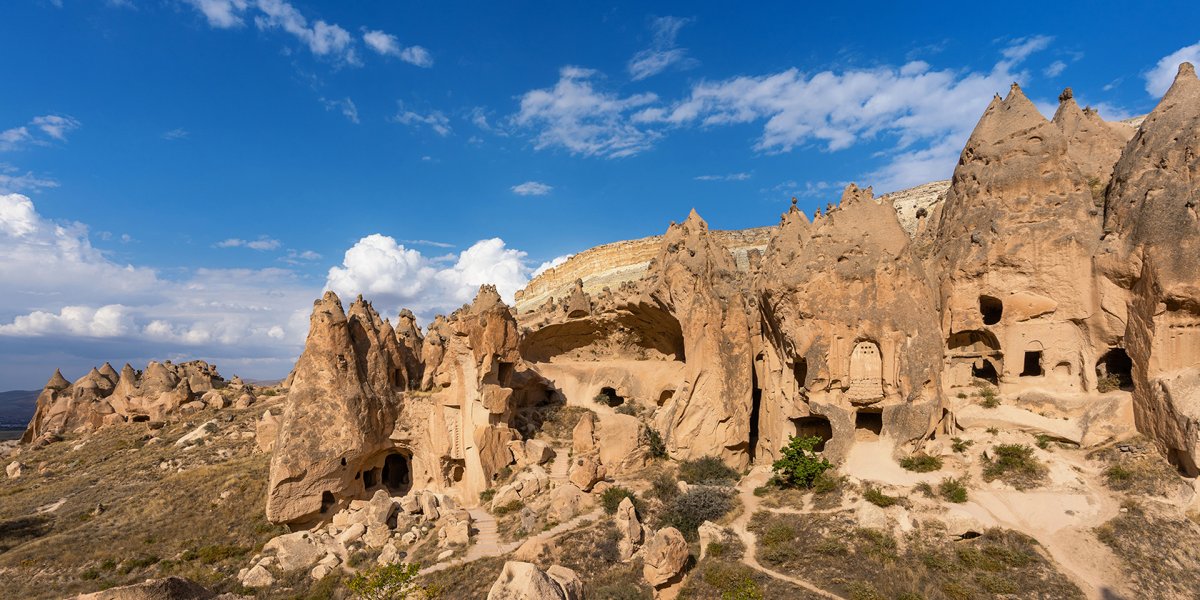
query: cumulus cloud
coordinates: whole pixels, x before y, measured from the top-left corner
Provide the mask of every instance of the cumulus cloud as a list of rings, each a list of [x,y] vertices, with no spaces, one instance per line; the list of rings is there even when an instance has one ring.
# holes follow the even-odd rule
[[[440,111],[433,111],[427,114],[422,114],[409,110],[405,109],[403,103],[398,103],[399,109],[397,114],[392,119],[392,121],[398,123],[410,126],[427,126],[438,135],[444,137],[450,134],[451,130],[448,117]]]
[[[293,5],[283,0],[185,0],[205,17],[210,26],[225,29],[244,25],[246,17],[252,15],[256,27],[260,30],[281,30],[291,35],[307,47],[315,55],[354,65],[360,64],[354,44],[354,39],[348,31],[338,25],[319,20],[309,23],[308,19]]]
[[[451,255],[445,260],[429,257],[382,234],[372,234],[361,239],[345,253],[342,264],[329,269],[325,287],[334,291],[344,298],[352,298],[360,294],[374,302],[376,307],[391,315],[403,308],[409,308],[427,321],[436,312],[446,313],[472,300],[482,284],[494,284],[506,302],[512,302],[515,292],[526,284],[533,270],[525,263],[526,253],[506,246],[503,240],[496,238],[479,241],[457,255]]]
[[[1043,71],[1044,75],[1049,78],[1053,78],[1059,76],[1066,69],[1067,65],[1066,63],[1060,60],[1056,60],[1046,67]]]
[[[64,306],[56,313],[37,311],[15,317],[11,323],[0,325],[0,336],[41,336],[53,334],[65,334],[90,337],[116,337],[126,334],[130,327],[126,308],[118,303],[95,308],[84,306]]]
[[[322,97],[319,100],[327,111],[337,110],[352,123],[359,124],[360,122],[357,108],[353,101],[348,97],[341,99],[330,100]]]
[[[698,64],[696,60],[689,58],[686,49],[677,47],[676,39],[681,28],[690,22],[690,19],[668,16],[654,19],[651,24],[653,39],[651,47],[638,52],[628,61],[627,69],[635,82],[658,74],[673,66],[681,68],[691,68]]]
[[[396,36],[378,30],[365,32],[362,37],[367,46],[380,55],[396,57],[405,62],[424,68],[433,67],[433,59],[431,53],[425,48],[418,45],[406,47],[401,47]]]
[[[611,93],[596,90],[592,81],[598,76],[597,71],[569,66],[561,68],[559,82],[552,88],[533,90],[522,95],[519,111],[514,120],[517,125],[537,130],[535,149],[561,147],[573,154],[614,158],[631,156],[649,148],[659,135],[634,123],[632,117],[634,110],[657,101],[657,96],[651,93],[637,94],[623,98]]]
[[[243,247],[255,250],[266,251],[278,249],[281,245],[280,241],[264,235],[255,240],[246,240],[238,238],[229,238],[216,243],[214,247],[221,248],[234,248]]]
[[[66,134],[80,127],[80,122],[72,117],[61,115],[44,115],[34,117],[27,124],[0,131],[0,151],[11,151],[18,150],[28,145],[48,145],[54,141],[66,142]]]
[[[1163,96],[1170,87],[1177,73],[1179,64],[1183,62],[1190,62],[1195,66],[1200,66],[1200,41],[1195,44],[1183,47],[1159,60],[1157,64],[1143,75],[1146,83],[1145,88],[1148,93],[1157,98]]]
[[[541,182],[533,181],[528,181],[521,184],[512,186],[510,191],[522,196],[543,196],[548,194],[553,190],[553,186]]]

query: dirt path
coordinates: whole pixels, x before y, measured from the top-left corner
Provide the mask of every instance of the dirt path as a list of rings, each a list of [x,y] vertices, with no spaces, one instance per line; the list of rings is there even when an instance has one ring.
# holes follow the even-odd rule
[[[533,536],[507,543],[500,543],[496,522],[493,516],[482,508],[467,509],[473,520],[472,527],[476,532],[475,543],[470,546],[467,552],[462,558],[433,565],[420,570],[421,575],[443,570],[447,568],[471,562],[480,559],[505,555],[514,551],[523,544],[531,540],[544,543],[561,534],[579,527],[583,522],[598,519],[604,512],[600,509],[578,516],[573,519]]]
[[[760,499],[752,493],[754,489],[764,484],[770,478],[770,471],[761,466],[750,473],[737,486],[739,496],[744,508],[740,516],[731,523],[730,527],[746,547],[742,562],[748,566],[778,580],[785,581],[823,597],[844,600],[842,597],[822,589],[809,582],[774,571],[762,565],[757,561],[756,554],[757,538],[746,526],[754,513],[760,510]]]
[[[555,455],[550,466],[550,478],[557,486],[566,483],[568,478],[570,463],[569,452],[569,448],[555,448]]]

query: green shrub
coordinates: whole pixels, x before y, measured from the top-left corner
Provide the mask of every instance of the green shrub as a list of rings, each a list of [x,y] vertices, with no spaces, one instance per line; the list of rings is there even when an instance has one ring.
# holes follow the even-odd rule
[[[931,456],[924,453],[902,458],[899,464],[905,469],[910,471],[923,473],[935,471],[941,469],[943,465],[941,457]]]
[[[942,498],[947,501],[954,503],[963,503],[967,501],[968,497],[967,489],[963,481],[957,478],[945,478],[939,484],[938,491]]]
[[[420,570],[420,564],[395,563],[365,569],[352,576],[347,583],[347,587],[356,597],[366,600],[422,600],[436,597],[436,591],[430,588],[417,585],[415,581]]]
[[[952,440],[952,450],[957,453],[964,453],[975,442],[972,440],[964,440],[955,436]]]
[[[704,521],[717,521],[734,507],[734,494],[732,489],[714,486],[693,486],[685,493],[679,494],[663,507],[660,517],[661,525],[675,527],[689,540],[696,540],[698,528]]]
[[[824,456],[818,456],[814,450],[815,446],[821,442],[821,438],[817,436],[800,437],[790,436],[788,445],[781,449],[782,457],[773,463],[774,479],[782,487],[799,487],[812,488],[817,477],[833,466]]]
[[[936,495],[931,485],[927,482],[919,482],[913,489],[927,497],[932,498]]]
[[[1040,449],[1047,450],[1050,446],[1050,442],[1054,439],[1046,434],[1038,434],[1036,437],[1036,444]]]
[[[624,498],[628,497],[634,505],[636,511],[641,512],[641,503],[633,491],[621,486],[613,486],[604,490],[600,498],[602,506],[607,514],[615,514],[621,502]]]
[[[502,516],[516,512],[520,510],[524,507],[524,503],[520,500],[516,499],[498,507],[493,508],[492,513],[496,516]]]
[[[993,447],[992,456],[984,456],[983,474],[985,481],[991,481],[998,478],[1020,489],[1024,489],[1036,485],[1045,476],[1046,468],[1033,456],[1034,452],[1032,447],[1021,444],[1003,444]]]
[[[1106,469],[1103,474],[1106,478],[1108,485],[1116,489],[1122,489],[1128,481],[1132,480],[1134,476],[1134,472],[1122,465],[1118,464],[1114,464]]]
[[[991,387],[985,386],[980,389],[979,395],[983,400],[981,404],[984,408],[995,408],[1000,405],[1000,401],[995,389]]]
[[[649,456],[653,459],[663,459],[668,457],[667,449],[664,441],[658,431],[652,428],[647,428],[646,432],[648,451]]]
[[[597,404],[603,404],[610,407],[616,407],[621,405],[624,401],[623,399],[617,396],[608,394],[601,390],[593,399]]]
[[[825,494],[835,491],[840,488],[844,481],[844,477],[837,475],[833,470],[827,470],[814,477],[811,489],[815,494]]]
[[[868,487],[863,495],[864,499],[877,506],[884,508],[897,504],[899,499],[885,494],[877,488],[873,487]]]
[[[713,456],[707,456],[697,459],[680,461],[679,470],[679,478],[691,484],[702,485],[713,485],[736,482],[741,475],[718,458]]]
[[[482,503],[486,503],[490,502],[494,496],[496,492],[496,488],[489,488],[480,492],[479,496]]]
[[[655,498],[665,503],[677,496],[680,492],[677,480],[668,473],[663,472],[656,475],[651,481],[651,488],[647,494],[650,498]]]
[[[617,406],[614,412],[625,415],[632,416],[636,416],[637,412],[636,408],[632,404],[626,403]]]
[[[1110,374],[1097,379],[1097,391],[1101,393],[1106,393],[1120,389],[1120,377]]]

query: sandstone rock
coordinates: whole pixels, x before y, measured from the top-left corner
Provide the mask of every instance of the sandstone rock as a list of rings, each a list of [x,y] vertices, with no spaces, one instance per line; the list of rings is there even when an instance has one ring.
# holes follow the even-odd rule
[[[242,585],[252,588],[266,588],[275,584],[275,577],[265,568],[261,565],[254,565],[241,580]]]
[[[386,490],[376,490],[364,509],[365,524],[369,526],[381,525],[386,526],[391,518],[395,513],[398,505]]]
[[[689,555],[687,543],[681,533],[673,527],[668,527],[658,531],[646,544],[643,550],[644,563],[643,570],[643,577],[653,587],[661,587],[668,583],[681,574]]]
[[[596,483],[603,480],[605,476],[605,471],[604,467],[596,462],[593,458],[585,456],[580,458],[573,459],[573,464],[569,471],[569,480],[581,490],[586,492],[591,490]]]
[[[566,596],[558,583],[544,572],[531,563],[508,561],[490,590],[486,600],[563,600]]]
[[[261,452],[272,452],[278,437],[281,418],[268,411],[264,412],[263,417],[256,422],[255,436],[257,446]]]
[[[559,565],[552,565],[546,570],[546,574],[557,584],[560,589],[563,600],[582,600],[584,596],[583,587],[583,583],[575,571]]]
[[[337,535],[337,541],[344,546],[347,546],[362,537],[368,528],[362,523],[354,523],[341,533]]]
[[[709,545],[714,542],[719,542],[724,539],[725,535],[723,528],[709,521],[704,521],[698,528],[700,551],[700,555],[698,560],[703,560],[707,554]]]
[[[6,473],[9,479],[16,479],[22,476],[25,465],[18,461],[11,461],[6,467]]]
[[[219,431],[219,426],[215,420],[208,420],[180,438],[175,442],[175,446],[181,447],[197,443],[211,436],[214,432]]]
[[[370,548],[382,548],[390,538],[391,534],[391,530],[385,525],[379,524],[375,524],[369,526],[365,534],[362,539],[365,545]]]
[[[160,579],[150,579],[144,582],[125,586],[120,586],[97,592],[75,596],[76,600],[208,600],[216,597],[215,593],[192,581],[178,577],[173,576]]]
[[[635,507],[627,496],[619,504],[614,518],[620,538],[618,546],[619,557],[623,561],[629,561],[643,542],[643,528],[637,516]]]
[[[272,553],[281,569],[286,572],[302,568],[307,568],[316,562],[323,556],[324,552],[314,541],[312,533],[305,531],[301,531],[275,537],[266,543],[263,548],[263,552]]]

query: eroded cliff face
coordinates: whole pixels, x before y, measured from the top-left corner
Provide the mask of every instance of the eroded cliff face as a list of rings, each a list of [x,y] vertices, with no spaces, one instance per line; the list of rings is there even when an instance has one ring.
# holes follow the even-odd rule
[[[332,294],[316,304],[308,345],[296,367],[272,472],[269,514],[276,521],[302,523],[382,486],[399,495],[416,488],[433,489],[471,505],[507,466],[522,459],[519,450],[539,425],[522,418],[527,407],[563,403],[592,410],[576,427],[571,478],[582,490],[645,465],[645,443],[654,429],[674,459],[716,455],[737,468],[772,460],[791,435],[817,435],[826,456],[841,460],[859,443],[871,441],[902,454],[955,427],[956,411],[974,408],[961,399],[985,387],[1017,402],[1068,399],[1081,430],[1068,441],[1090,446],[1131,433],[1132,417],[1186,471],[1196,471],[1200,408],[1200,267],[1195,208],[1200,178],[1200,84],[1186,65],[1172,89],[1140,127],[1106,122],[1063,92],[1054,120],[1046,120],[1015,84],[1006,98],[995,98],[972,133],[951,181],[881,198],[851,184],[837,204],[810,219],[793,206],[769,232],[769,244],[730,246],[730,233],[717,234],[694,212],[660,237],[637,241],[634,257],[608,256],[589,281],[593,254],[557,274],[579,274],[573,282],[540,283],[517,316],[486,286],[472,305],[433,321],[423,336],[409,312],[390,325],[360,299],[346,315]],[[636,264],[638,273],[614,278],[614,265]]]
[[[829,457],[842,458],[855,438],[886,436],[899,445],[925,436],[940,415],[939,386],[941,347],[934,295],[922,267],[910,251],[910,244],[891,203],[853,185],[846,188],[839,205],[811,222],[794,207],[784,215],[753,286],[759,298],[763,345],[754,365],[762,396],[758,424],[758,454],[773,458],[791,435],[819,435],[828,439],[823,450]]]
[[[485,286],[471,305],[435,322],[423,338],[412,325],[411,313],[401,313],[399,332],[360,297],[344,312],[339,298],[331,292],[315,303],[305,349],[294,371],[271,466],[267,511],[270,520],[300,525],[319,520],[355,500],[382,489],[400,497],[413,489],[449,490],[474,498],[514,459],[507,445],[520,435],[508,425],[517,403],[543,401],[546,393],[538,378],[526,372],[519,357],[517,324],[493,287]]]
[[[1126,300],[1129,315],[1121,346],[1131,360],[1134,407],[1138,429],[1163,444],[1172,460],[1188,475],[1200,474],[1200,336],[1200,227],[1197,220],[1197,205],[1200,201],[1200,82],[1191,63],[1183,63],[1170,90],[1142,124],[1116,164],[1106,198],[1104,221],[1105,239],[1101,260],[1110,296]]]

